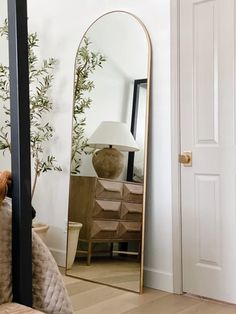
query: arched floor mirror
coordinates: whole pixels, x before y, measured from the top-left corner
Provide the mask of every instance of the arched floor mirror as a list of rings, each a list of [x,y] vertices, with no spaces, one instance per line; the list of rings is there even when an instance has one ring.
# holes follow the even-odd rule
[[[112,11],[98,18],[88,29],[81,40],[75,59],[72,147],[71,154],[71,169],[68,222],[67,264],[66,275],[78,278],[137,292],[142,292],[143,282],[144,222],[146,202],[147,160],[148,149],[147,145],[151,56],[151,45],[148,33],[144,25],[136,16],[124,11]]]

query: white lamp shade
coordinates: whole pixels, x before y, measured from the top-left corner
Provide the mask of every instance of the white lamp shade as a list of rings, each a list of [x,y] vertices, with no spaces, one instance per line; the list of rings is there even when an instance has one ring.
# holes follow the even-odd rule
[[[138,151],[139,149],[133,137],[126,124],[121,122],[111,121],[103,121],[97,128],[88,140],[88,145],[93,148],[100,149],[105,148],[111,146],[121,151],[130,152]]]

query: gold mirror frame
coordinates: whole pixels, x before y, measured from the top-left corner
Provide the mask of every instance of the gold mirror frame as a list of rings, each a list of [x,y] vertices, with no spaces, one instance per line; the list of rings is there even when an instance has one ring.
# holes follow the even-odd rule
[[[145,128],[144,141],[145,139],[144,152],[144,169],[143,192],[143,203],[142,201],[143,208],[142,219],[141,224],[142,222],[141,237],[141,243],[140,274],[140,280],[139,291],[135,291],[114,285],[96,281],[84,278],[85,277],[76,276],[69,274],[66,266],[65,270],[65,274],[68,276],[104,285],[109,286],[123,290],[141,293],[143,292],[143,279],[144,257],[144,244],[145,222],[146,201],[147,197],[147,170],[148,148],[148,143],[149,121],[150,94],[151,82],[151,53],[152,55],[151,41],[147,30],[143,22],[135,15],[129,12],[121,10],[115,10],[106,13],[97,18],[87,29],[82,37],[77,50],[75,59],[76,60],[77,55],[84,38],[84,37],[97,21],[101,19],[105,16],[114,13],[124,13],[130,16],[136,20],[141,26],[146,36],[148,53],[147,54],[147,82],[146,105]],[[68,248],[69,226],[69,206],[68,208],[68,213],[67,236],[66,259],[66,264],[67,266],[68,252]],[[75,61],[74,72],[74,78],[75,80],[76,61]],[[75,102],[75,97],[73,99],[73,107]],[[75,86],[73,90],[74,96],[75,94]],[[71,187],[71,179],[70,181],[70,189]],[[73,118],[72,121],[73,124]]]

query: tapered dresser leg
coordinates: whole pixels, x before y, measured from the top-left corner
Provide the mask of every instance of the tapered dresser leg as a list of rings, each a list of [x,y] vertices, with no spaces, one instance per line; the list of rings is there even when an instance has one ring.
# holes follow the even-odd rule
[[[87,261],[87,265],[90,266],[91,262],[92,248],[92,242],[88,242],[88,250]]]

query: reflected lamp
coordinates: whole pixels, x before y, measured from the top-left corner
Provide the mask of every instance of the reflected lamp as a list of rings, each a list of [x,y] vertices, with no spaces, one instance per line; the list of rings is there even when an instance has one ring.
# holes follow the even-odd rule
[[[115,179],[119,177],[124,167],[124,155],[120,152],[134,152],[139,150],[138,146],[133,137],[128,127],[125,123],[114,121],[103,121],[97,128],[88,140],[88,144],[91,148],[100,149],[94,153],[92,160],[93,166],[98,176],[102,178]]]

